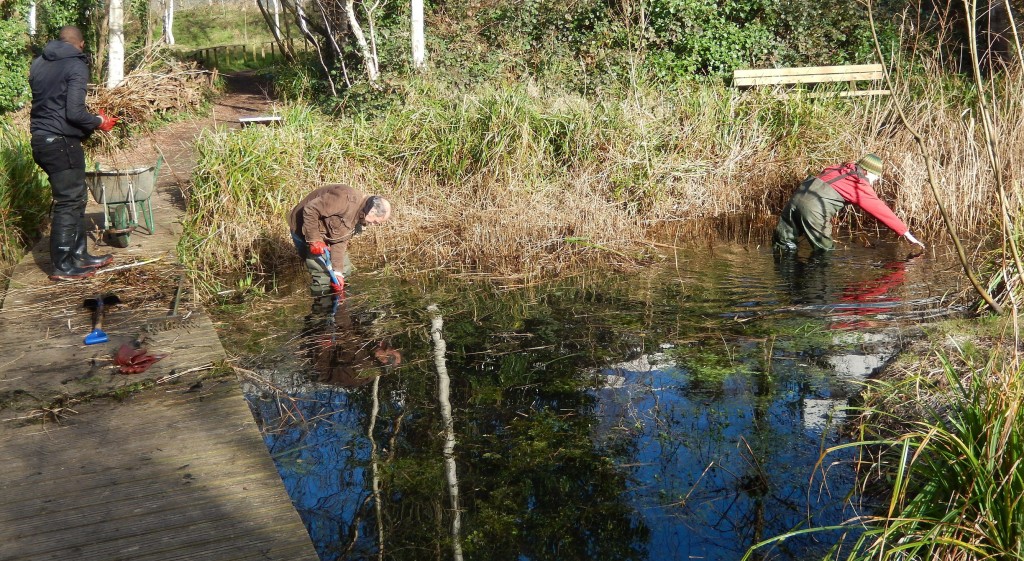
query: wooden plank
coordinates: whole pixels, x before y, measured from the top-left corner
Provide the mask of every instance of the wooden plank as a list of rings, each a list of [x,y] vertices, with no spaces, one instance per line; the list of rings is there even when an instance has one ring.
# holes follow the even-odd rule
[[[302,522],[291,505],[235,380],[227,379],[196,392],[152,392],[123,404],[96,402],[85,405],[67,426],[43,434],[33,428],[0,429],[0,454],[12,460],[0,474],[0,560],[74,559],[83,561],[100,560],[243,559],[316,560],[316,556]]]
[[[734,71],[733,78],[733,85],[739,87],[766,85],[774,85],[835,82],[846,81],[869,81],[880,80],[884,78],[884,70],[881,64],[860,65],[782,68],[764,69],[739,69]]]
[[[883,73],[883,67],[879,64],[868,64],[864,65],[853,65],[806,67],[774,68],[764,69],[738,69],[734,71],[734,77],[751,78],[773,76],[831,75],[840,74],[872,72]]]
[[[891,91],[887,89],[855,90],[841,91],[808,91],[796,89],[798,90],[781,91],[774,94],[774,98],[785,99],[792,97],[819,98],[842,97],[840,98],[871,96],[878,96],[891,95]]]
[[[868,90],[854,90],[834,92],[809,92],[805,94],[809,98],[832,97],[857,97],[883,95],[891,95],[891,91],[887,89],[872,89]]]
[[[778,76],[767,76],[744,78],[734,78],[733,85],[738,86],[777,85],[792,84],[821,83],[852,81],[872,81],[884,79],[884,75],[880,72],[852,72],[843,74],[809,74]]]

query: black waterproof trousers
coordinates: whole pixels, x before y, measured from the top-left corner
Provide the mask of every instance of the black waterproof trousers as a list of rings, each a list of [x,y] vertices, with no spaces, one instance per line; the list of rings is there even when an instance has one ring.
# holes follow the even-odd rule
[[[48,176],[51,187],[53,202],[50,244],[52,263],[56,271],[67,271],[74,268],[73,255],[76,245],[85,241],[85,225],[84,220],[87,201],[87,191],[85,179],[85,158],[80,139],[72,137],[48,135],[33,135],[31,142],[34,160]]]

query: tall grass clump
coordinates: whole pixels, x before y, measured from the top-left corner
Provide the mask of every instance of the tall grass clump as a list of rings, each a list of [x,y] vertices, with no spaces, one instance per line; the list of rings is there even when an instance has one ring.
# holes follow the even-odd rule
[[[32,158],[28,136],[3,120],[0,124],[0,268],[5,269],[15,264],[37,235],[41,224],[48,214],[50,198],[48,182]]]
[[[960,353],[956,364],[942,357],[939,376],[873,383],[869,391],[874,405],[865,412],[860,441],[847,446],[857,446],[867,457],[861,479],[866,488],[886,496],[886,502],[872,506],[874,512],[855,521],[855,525],[864,531],[848,546],[837,547],[836,559],[862,560],[907,559],[957,560],[974,559],[1024,560],[1024,426],[1024,378],[1012,350],[994,352],[979,365],[975,353]],[[908,418],[899,415],[900,408],[911,414]]]

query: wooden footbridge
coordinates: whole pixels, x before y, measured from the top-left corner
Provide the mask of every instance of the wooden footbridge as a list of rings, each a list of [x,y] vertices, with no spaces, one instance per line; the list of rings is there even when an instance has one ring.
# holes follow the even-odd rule
[[[181,271],[176,264],[174,248],[180,233],[177,183],[191,171],[181,164],[176,173],[164,173],[152,202],[158,219],[154,235],[133,234],[128,249],[98,248],[115,254],[114,270],[74,284],[47,281],[49,256],[44,239],[14,271],[0,308],[0,537],[0,561],[105,560],[263,560],[314,561],[318,558],[306,531],[285,490],[230,367],[211,320],[186,290],[175,319],[166,321]],[[93,326],[84,299],[111,292],[118,294],[122,303],[109,309],[103,328],[110,342],[87,346],[82,342]],[[142,373],[122,374],[111,359],[125,343],[167,356]],[[91,225],[102,224],[102,209],[91,203],[86,221]]]

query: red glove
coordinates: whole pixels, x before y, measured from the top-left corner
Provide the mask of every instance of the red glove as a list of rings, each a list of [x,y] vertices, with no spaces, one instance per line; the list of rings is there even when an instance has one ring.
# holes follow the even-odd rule
[[[99,112],[99,116],[100,116],[102,120],[101,124],[97,128],[97,129],[104,132],[110,132],[120,119],[108,116],[102,108]]]
[[[337,284],[331,282],[332,292],[337,295],[343,295],[344,291],[345,281],[343,276],[337,273],[335,276],[338,282]]]
[[[318,241],[309,243],[309,250],[312,255],[320,256],[324,254],[328,249],[326,244],[322,241]]]

